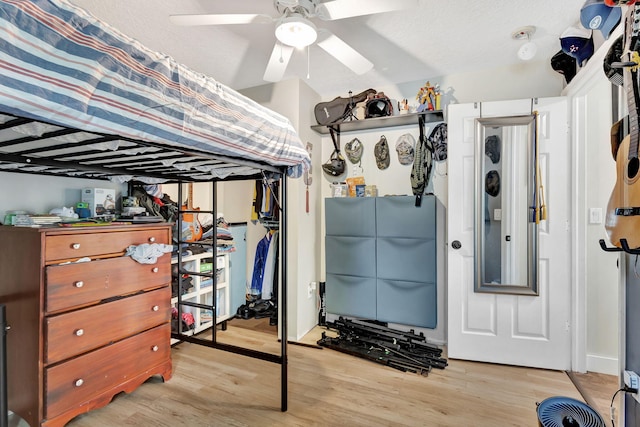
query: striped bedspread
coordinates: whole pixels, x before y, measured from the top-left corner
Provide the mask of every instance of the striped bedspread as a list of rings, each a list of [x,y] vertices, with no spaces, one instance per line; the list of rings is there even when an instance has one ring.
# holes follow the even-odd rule
[[[309,156],[295,130],[288,119],[229,88],[207,76],[194,72],[170,57],[150,50],[84,11],[64,0],[0,0],[0,111],[88,131],[112,134],[165,145],[176,149],[191,148],[217,155],[250,160],[288,168],[288,176],[299,177],[310,164]]]

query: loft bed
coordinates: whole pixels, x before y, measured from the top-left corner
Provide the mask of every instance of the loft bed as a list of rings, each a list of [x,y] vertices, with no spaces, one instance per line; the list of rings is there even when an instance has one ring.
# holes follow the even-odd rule
[[[208,77],[190,70],[167,56],[150,50],[65,0],[0,0],[0,171],[7,172],[108,180],[115,183],[138,182],[149,184],[197,182],[216,182],[224,180],[261,179],[266,172],[281,179],[280,210],[281,248],[280,269],[286,274],[286,230],[287,177],[298,178],[310,165],[309,155],[289,120]],[[281,339],[281,352],[276,355],[217,342],[214,325],[211,340],[172,332],[174,338],[281,364],[281,411],[287,410],[287,339]],[[281,311],[280,336],[286,337],[287,290],[286,275],[282,274],[278,303]],[[213,185],[213,214],[215,219],[215,185]],[[178,196],[178,207],[183,205],[181,190]]]

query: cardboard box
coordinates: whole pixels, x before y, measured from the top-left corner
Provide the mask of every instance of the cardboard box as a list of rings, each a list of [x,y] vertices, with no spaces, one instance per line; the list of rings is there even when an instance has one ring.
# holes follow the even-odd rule
[[[81,202],[87,203],[92,216],[101,216],[112,215],[116,213],[116,189],[92,188],[84,188],[82,192]]]

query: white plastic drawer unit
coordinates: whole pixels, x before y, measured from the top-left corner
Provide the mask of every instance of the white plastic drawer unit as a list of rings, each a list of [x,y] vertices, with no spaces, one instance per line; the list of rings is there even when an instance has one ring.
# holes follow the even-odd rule
[[[218,269],[225,268],[225,256],[223,255],[219,255],[218,254],[216,264],[217,262],[217,267]]]

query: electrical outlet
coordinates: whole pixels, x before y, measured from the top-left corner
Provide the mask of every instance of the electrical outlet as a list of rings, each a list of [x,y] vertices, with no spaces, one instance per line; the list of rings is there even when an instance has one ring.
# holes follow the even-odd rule
[[[308,298],[310,299],[313,297],[314,293],[317,288],[317,283],[315,282],[310,282],[308,285]]]
[[[633,371],[625,370],[623,377],[625,386],[632,389],[639,390],[640,388],[640,377]],[[634,393],[630,393],[634,398],[634,399],[640,403],[640,396],[637,391]]]
[[[602,224],[603,214],[602,208],[589,208],[589,223],[592,224]]]

